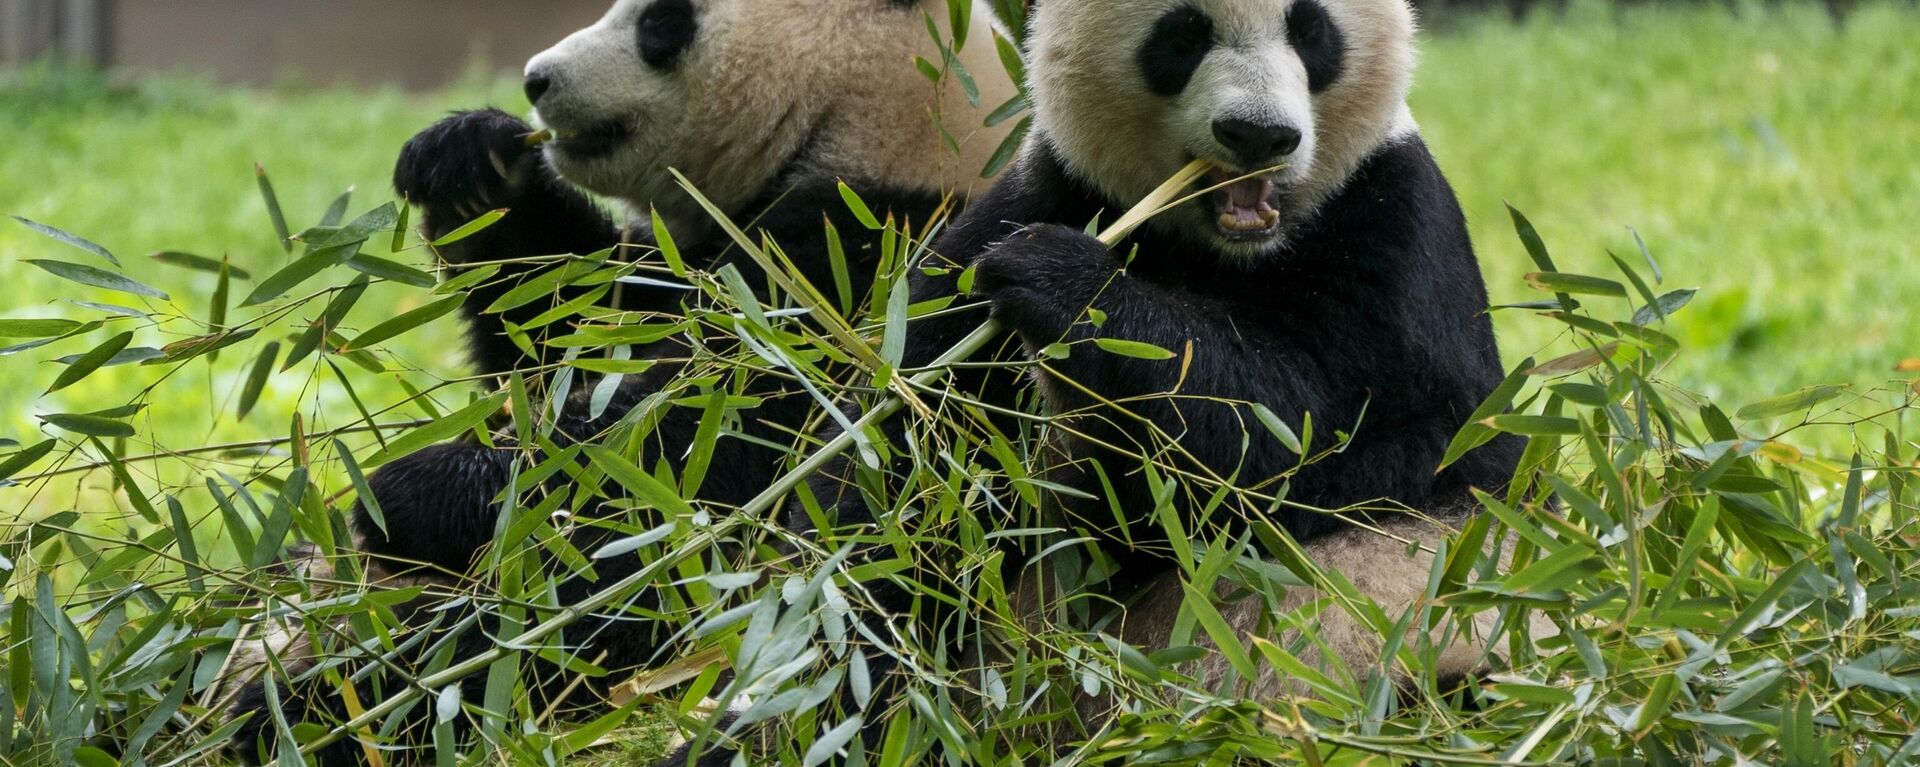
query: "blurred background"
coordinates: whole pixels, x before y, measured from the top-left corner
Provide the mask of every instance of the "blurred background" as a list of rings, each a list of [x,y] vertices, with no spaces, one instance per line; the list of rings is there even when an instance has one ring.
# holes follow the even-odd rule
[[[1739,406],[1813,384],[1908,385],[1920,365],[1920,221],[1920,12],[1912,0],[1652,3],[1591,0],[1425,3],[1424,54],[1413,99],[1416,116],[1463,198],[1496,304],[1537,300],[1521,278],[1535,268],[1513,233],[1508,203],[1533,219],[1563,271],[1616,275],[1609,252],[1643,265],[1642,244],[1661,266],[1662,290],[1700,288],[1693,305],[1664,329],[1687,347],[1667,374],[1677,385]],[[294,231],[314,223],[349,190],[352,216],[390,200],[390,165],[403,140],[450,110],[491,104],[524,113],[517,73],[524,59],[598,17],[606,3],[595,0],[0,0],[0,210],[85,236],[122,257],[129,275],[170,293],[168,301],[86,290],[22,263],[27,259],[84,257],[16,222],[0,219],[0,318],[93,318],[108,304],[149,316],[205,318],[215,276],[143,256],[171,250],[229,261],[257,277],[285,263],[255,178],[256,165],[269,176]],[[123,405],[135,391],[156,405],[139,415],[135,452],[284,436],[288,412],[344,412],[348,399],[329,366],[312,362],[273,374],[249,423],[233,407],[248,376],[244,358],[168,373],[134,364],[109,367],[62,391],[45,393],[61,368],[49,358],[91,349],[100,334],[22,355],[26,339],[0,339],[0,439],[33,444],[45,428],[34,416]],[[355,379],[359,397],[375,410],[464,372],[451,326],[396,341],[403,363]],[[1558,325],[1515,310],[1498,318],[1509,361],[1552,353]],[[426,291],[382,284],[367,294],[348,322],[363,327],[431,300]],[[143,332],[136,345],[155,347],[183,339],[195,323],[170,322]],[[424,268],[430,259],[415,246],[391,257]]]

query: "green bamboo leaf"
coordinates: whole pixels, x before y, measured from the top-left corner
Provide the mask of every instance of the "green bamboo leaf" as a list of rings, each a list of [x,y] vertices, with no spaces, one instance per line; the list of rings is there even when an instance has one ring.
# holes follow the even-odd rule
[[[845,183],[840,181],[838,188],[840,194],[848,208],[865,227],[871,230],[881,230],[882,225],[873,212],[854,190]]]
[[[218,274],[225,259],[215,259],[190,253],[175,251],[162,251],[151,254],[150,258],[159,263],[195,271]],[[228,270],[232,277],[245,280],[251,280],[251,274],[246,270],[229,266]]]
[[[995,178],[1014,159],[1032,127],[1032,117],[1029,115],[1021,120],[997,148],[981,172],[982,178]]]
[[[25,262],[64,279],[84,285],[164,300],[170,300],[166,293],[119,274],[86,265],[43,259],[30,259]]]
[[[1168,360],[1176,356],[1174,352],[1148,343],[1108,338],[1095,339],[1095,344],[1104,351],[1121,356],[1149,360]]]
[[[100,257],[116,267],[121,266],[121,262],[102,246],[58,228],[36,222],[16,215],[11,217],[16,221],[41,234]]]
[[[412,206],[403,204],[398,207],[398,218],[393,227],[389,248],[390,253],[399,253],[406,249]]]
[[[1294,430],[1265,405],[1254,402],[1252,409],[1257,419],[1290,451],[1298,455],[1302,453],[1303,447],[1298,436]]]
[[[360,507],[365,510],[378,529],[384,534],[387,529],[384,513],[363,472],[348,446],[337,438],[334,443],[334,449],[355,490],[357,501]]]
[[[319,250],[337,247],[356,246],[369,240],[374,234],[395,228],[400,218],[399,209],[393,202],[389,202],[362,215],[347,225],[329,233],[315,241],[309,241],[310,247]]]
[[[243,388],[238,407],[238,418],[244,420],[255,406],[273,370],[280,348],[279,342],[270,342],[262,350],[256,359]]]
[[[1695,297],[1698,291],[1694,289],[1683,289],[1666,293],[1660,296],[1651,304],[1637,311],[1633,318],[1634,325],[1648,325],[1658,321],[1663,321],[1690,303]]]
[[[808,750],[803,759],[803,767],[816,767],[835,758],[860,730],[863,720],[861,715],[855,715],[821,734]]]
[[[674,276],[682,279],[686,278],[687,271],[681,253],[666,224],[656,209],[649,207],[651,229],[657,248]]]
[[[1544,241],[1530,220],[1516,208],[1508,203],[1507,207],[1517,235],[1521,240],[1525,249],[1539,270],[1543,272],[1557,272]],[[1558,293],[1556,299],[1562,310],[1570,313],[1579,307],[1579,303],[1566,293]]]
[[[378,452],[363,463],[363,468],[372,469],[429,446],[463,434],[480,425],[498,411],[507,398],[507,393],[500,392],[472,403],[463,408],[392,440],[386,448]]]
[[[537,300],[557,294],[563,286],[570,285],[601,267],[597,259],[585,260],[571,260],[560,266],[543,272],[536,276],[526,280],[508,291],[486,308],[483,313],[491,314],[509,311]]]
[[[213,353],[251,338],[259,333],[259,329],[252,328],[239,331],[225,331],[184,340],[163,347],[164,356],[142,364],[151,365],[184,361]]]
[[[276,234],[284,252],[291,253],[293,249],[292,234],[274,189],[263,166],[256,163],[256,174],[257,184]]]
[[[593,464],[643,502],[671,516],[684,517],[693,515],[693,509],[678,493],[674,488],[638,468],[628,459],[603,447],[588,444],[585,451]]]
[[[318,249],[295,260],[275,273],[257,283],[255,289],[241,302],[240,307],[251,307],[276,299],[294,287],[328,268],[342,264],[357,253],[358,242],[342,246]]]
[[[340,352],[347,353],[367,349],[438,319],[456,310],[464,303],[465,297],[456,295],[447,297],[404,313],[374,326],[351,341]]]
[[[1582,294],[1624,298],[1627,294],[1626,287],[1619,282],[1602,278],[1582,275],[1547,272],[1534,272],[1526,275],[1525,279],[1533,288],[1558,294]]]
[[[73,331],[82,327],[82,323],[63,319],[0,319],[0,337],[11,338],[45,338],[59,336]]]
[[[1450,443],[1436,471],[1443,470],[1457,461],[1470,451],[1485,444],[1496,436],[1497,432],[1486,426],[1485,421],[1508,410],[1530,376],[1529,372],[1534,366],[1534,358],[1528,358],[1519,364],[1483,402],[1469,418]]]
[[[293,345],[280,369],[284,371],[292,368],[317,350],[324,341],[331,337],[363,295],[370,284],[369,276],[360,276],[336,293],[319,316],[309,323],[307,328]]]
[[[227,259],[223,257],[217,276],[216,286],[209,305],[208,327],[212,329],[222,330],[227,328],[226,320],[230,304],[232,269]]]
[[[495,209],[481,215],[436,240],[431,243],[431,247],[438,248],[453,244],[479,233],[494,225],[508,213],[508,209]]]
[[[1574,436],[1580,434],[1579,422],[1572,418],[1553,416],[1529,415],[1497,415],[1481,421],[1485,425],[1498,431],[1525,436]]]
[[[65,431],[87,436],[113,438],[134,436],[137,432],[130,424],[104,416],[88,414],[47,414],[39,417],[43,422]]]
[[[320,221],[320,226],[336,226],[343,220],[356,188],[350,186],[340,195],[333,200],[323,215]]]
[[[433,288],[436,284],[436,280],[430,273],[390,260],[361,254],[357,254],[344,263],[349,268],[369,276],[419,288]]]
[[[118,334],[78,358],[62,371],[46,393],[56,392],[82,380],[95,371],[111,362],[130,344],[134,333],[130,331]]]
[[[1241,641],[1242,632],[1235,631],[1214,606],[1211,595],[1204,593],[1183,579],[1182,588],[1187,596],[1182,608],[1191,611],[1195,618],[1243,681],[1258,679],[1258,670]]]
[[[20,450],[0,461],[0,481],[11,479],[15,475],[29,467],[49,454],[57,444],[57,440],[49,439]]]
[[[1788,394],[1754,403],[1742,408],[1736,412],[1736,417],[1748,421],[1765,419],[1809,410],[1850,390],[1848,385],[1821,385],[1804,388]]]

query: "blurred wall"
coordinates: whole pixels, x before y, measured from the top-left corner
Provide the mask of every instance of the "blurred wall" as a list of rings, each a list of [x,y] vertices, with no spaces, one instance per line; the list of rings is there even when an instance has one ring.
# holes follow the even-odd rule
[[[105,60],[111,67],[139,72],[187,72],[210,75],[225,82],[260,83],[288,76],[315,83],[396,83],[415,88],[436,87],[457,78],[478,60],[496,70],[518,71],[529,57],[599,18],[611,0],[115,0],[107,7]]]

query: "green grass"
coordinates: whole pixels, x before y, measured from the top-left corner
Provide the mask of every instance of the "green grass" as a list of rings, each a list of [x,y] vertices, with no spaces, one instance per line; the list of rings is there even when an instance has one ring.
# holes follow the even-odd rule
[[[1920,45],[1920,15],[1891,4],[1865,7],[1838,31],[1809,4],[1740,19],[1711,9],[1642,9],[1620,15],[1583,5],[1564,21],[1543,17],[1521,28],[1493,21],[1463,25],[1427,42],[1413,101],[1416,116],[1463,200],[1496,303],[1531,300],[1519,277],[1533,268],[1513,236],[1502,202],[1524,210],[1552,245],[1563,270],[1608,271],[1605,250],[1640,262],[1628,228],[1636,229],[1658,257],[1671,285],[1700,287],[1701,299],[1672,329],[1692,350],[1670,379],[1738,403],[1816,383],[1879,384],[1902,359],[1920,357],[1920,328],[1910,309],[1920,290],[1920,140]],[[1508,316],[1501,325],[1508,357],[1528,354],[1545,342],[1540,325]]]
[[[260,279],[286,263],[253,176],[256,163],[267,170],[294,231],[317,222],[330,203],[346,189],[355,189],[350,217],[391,199],[392,160],[407,137],[455,107],[488,104],[525,108],[513,82],[471,84],[428,96],[382,91],[222,90],[194,81],[165,80],[129,86],[112,85],[94,75],[36,68],[0,86],[0,169],[0,213],[17,215],[85,236],[117,254],[131,276],[172,294],[172,303],[77,287],[22,262],[31,257],[87,262],[91,257],[0,218],[0,252],[9,290],[0,301],[0,317],[92,317],[61,299],[72,298],[132,306],[157,314],[206,312],[215,276],[152,262],[147,255],[164,249],[227,258]],[[36,413],[89,411],[124,403],[131,393],[155,385],[155,406],[138,418],[141,433],[128,452],[250,441],[287,435],[286,417],[321,388],[328,408],[346,408],[329,372],[311,365],[275,375],[249,421],[237,420],[235,403],[246,367],[223,364],[210,381],[209,366],[196,366],[161,380],[153,368],[130,366],[102,369],[80,385],[41,397],[58,372],[43,349],[1,359],[7,370],[0,388],[0,437],[36,442]],[[376,285],[348,321],[360,329],[424,302],[424,291]],[[443,375],[459,375],[464,361],[457,344],[432,342],[418,334],[395,343],[408,359]],[[62,510],[97,484],[84,480],[33,496],[31,504],[41,512]],[[367,377],[362,394],[373,408],[403,400],[406,393],[389,377]],[[133,343],[157,347],[185,337],[178,329],[172,337],[142,332]],[[162,462],[157,468],[162,482],[191,481],[194,477]],[[62,354],[85,352],[91,344],[73,340],[55,348]],[[427,260],[417,248],[398,259],[424,268]],[[444,319],[438,339],[456,338],[457,326]],[[383,241],[370,243],[369,253],[386,256]],[[235,282],[235,303],[251,283]]]

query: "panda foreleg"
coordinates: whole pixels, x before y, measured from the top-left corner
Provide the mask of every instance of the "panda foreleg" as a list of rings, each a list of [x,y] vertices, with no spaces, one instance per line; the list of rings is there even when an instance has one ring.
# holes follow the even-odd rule
[[[436,240],[493,210],[506,209],[504,217],[480,232],[436,249],[439,259],[454,267],[496,263],[500,273],[469,293],[465,306],[474,361],[485,373],[501,374],[528,366],[527,356],[504,335],[503,321],[521,324],[550,308],[554,303],[538,301],[497,315],[484,312],[501,296],[547,264],[527,261],[536,257],[595,253],[620,243],[619,228],[588,197],[559,178],[547,164],[539,150],[528,145],[531,125],[498,109],[455,113],[414,136],[401,151],[394,172],[395,189],[420,211],[422,235]]]

